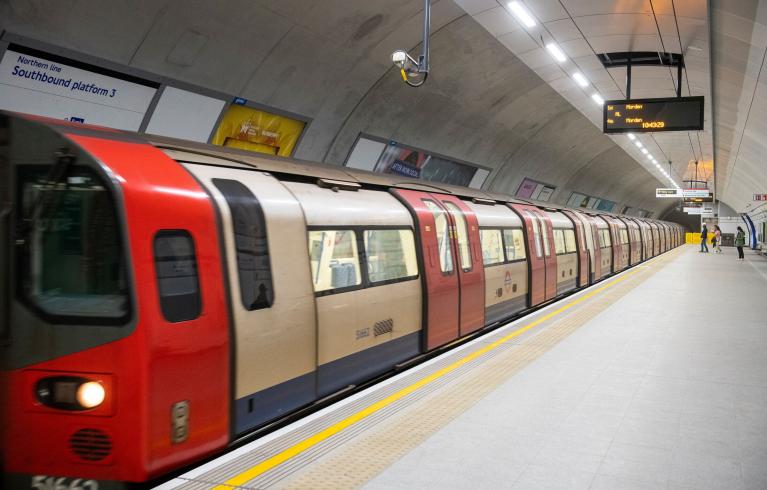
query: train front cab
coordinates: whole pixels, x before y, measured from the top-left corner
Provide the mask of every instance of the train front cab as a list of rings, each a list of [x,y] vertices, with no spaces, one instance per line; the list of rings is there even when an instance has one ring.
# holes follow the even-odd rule
[[[223,447],[229,439],[228,408],[229,351],[226,308],[220,262],[213,209],[192,177],[155,148],[127,138],[107,141],[94,131],[76,125],[60,127],[61,134],[40,123],[0,114],[0,126],[4,134],[1,150],[3,201],[12,203],[3,232],[4,304],[1,328],[2,345],[0,449],[7,487],[31,487],[96,480],[103,490],[114,480],[140,482]]]

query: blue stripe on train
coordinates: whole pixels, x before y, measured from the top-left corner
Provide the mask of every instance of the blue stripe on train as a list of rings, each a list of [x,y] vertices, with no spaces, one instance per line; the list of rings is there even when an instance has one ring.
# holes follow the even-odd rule
[[[412,333],[320,366],[318,370],[318,391],[319,397],[326,396],[350,385],[359,383],[389,370],[396,364],[420,354],[420,345],[421,331]]]
[[[235,429],[237,433],[242,433],[275,419],[315,400],[315,372],[311,372],[279,384],[235,401]]]
[[[392,369],[397,364],[420,354],[420,330],[382,344],[320,366],[317,372],[312,372],[236,400],[235,405],[235,431],[240,434],[280,417],[317,399],[333,393],[349,385],[358,384]]]

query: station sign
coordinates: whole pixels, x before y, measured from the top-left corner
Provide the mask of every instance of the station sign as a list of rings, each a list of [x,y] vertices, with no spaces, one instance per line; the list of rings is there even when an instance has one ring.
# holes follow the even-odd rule
[[[754,194],[753,197],[753,201],[767,201],[767,194]]]
[[[665,131],[698,131],[704,129],[704,97],[700,96],[690,97],[656,98],[646,99],[616,100],[606,101],[603,106],[603,132],[608,134],[660,132]]]
[[[682,197],[687,198],[706,198],[710,197],[710,190],[706,189],[682,189]]]
[[[679,198],[683,197],[681,189],[671,188],[656,188],[656,198]]]
[[[714,217],[714,214],[713,205],[709,204],[704,204],[702,208],[702,212],[701,213],[702,217]]]
[[[690,215],[702,215],[703,213],[703,208],[701,207],[684,207],[683,210],[686,213]]]

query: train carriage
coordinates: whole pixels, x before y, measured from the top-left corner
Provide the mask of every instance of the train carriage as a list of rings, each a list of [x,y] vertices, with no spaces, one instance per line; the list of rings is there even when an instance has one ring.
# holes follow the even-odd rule
[[[78,479],[105,488],[124,482],[143,482],[221,451],[238,438],[325,397],[337,395],[424,355],[601,279],[636,261],[634,250],[641,248],[645,260],[661,252],[661,227],[653,220],[620,221],[608,215],[592,216],[577,210],[544,208],[496,194],[290,160],[273,159],[250,153],[63,122],[0,113],[0,202],[4,207],[0,222],[0,383],[1,455],[6,486],[27,488],[40,478],[68,485]],[[641,247],[622,235],[621,231],[641,231]],[[672,246],[673,225],[664,225],[667,246]],[[630,260],[619,254],[624,244]]]
[[[478,221],[485,281],[485,323],[489,325],[496,323],[525,309],[529,306],[528,289],[528,272],[527,249],[522,220],[508,207],[503,205],[469,202],[465,204],[474,211]]]

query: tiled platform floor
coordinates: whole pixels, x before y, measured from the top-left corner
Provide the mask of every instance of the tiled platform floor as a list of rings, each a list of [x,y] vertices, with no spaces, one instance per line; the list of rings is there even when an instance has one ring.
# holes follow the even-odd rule
[[[746,262],[737,262],[735,249],[726,249],[723,255],[697,253],[695,246],[688,246],[663,268],[504,383],[367,484],[368,489],[408,488],[617,489],[767,489],[767,259],[748,252]]]

